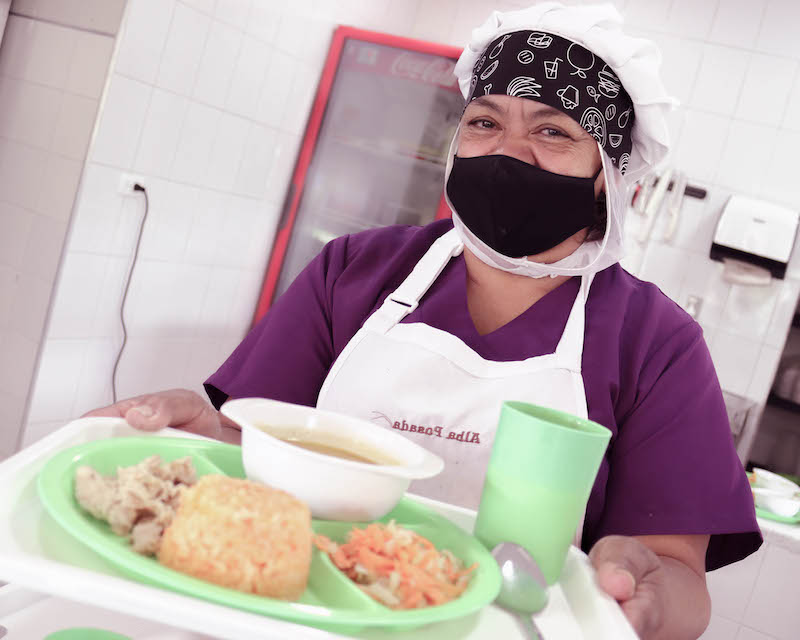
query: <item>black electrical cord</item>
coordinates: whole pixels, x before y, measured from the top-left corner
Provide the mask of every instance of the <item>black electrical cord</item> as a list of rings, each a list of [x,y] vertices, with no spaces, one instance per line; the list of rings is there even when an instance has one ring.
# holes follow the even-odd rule
[[[124,309],[134,268],[136,264],[145,222],[149,209],[149,198],[145,187],[137,183],[133,187],[133,191],[141,191],[145,199],[145,207],[138,233],[132,261],[130,266],[125,284],[123,295],[120,307],[120,318],[123,334],[123,339],[114,364],[112,375],[112,394],[113,404],[118,401],[116,385],[116,378],[118,366],[123,352],[127,342],[127,331],[124,316]]]

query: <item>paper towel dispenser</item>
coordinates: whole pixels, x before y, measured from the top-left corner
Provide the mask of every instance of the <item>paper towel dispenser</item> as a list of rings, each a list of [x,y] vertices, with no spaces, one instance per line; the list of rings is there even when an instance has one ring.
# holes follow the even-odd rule
[[[790,256],[794,245],[798,227],[798,213],[790,209],[767,202],[733,194],[724,207],[717,225],[710,252],[710,258],[720,261],[729,259],[746,263],[768,270],[773,277],[783,279]]]

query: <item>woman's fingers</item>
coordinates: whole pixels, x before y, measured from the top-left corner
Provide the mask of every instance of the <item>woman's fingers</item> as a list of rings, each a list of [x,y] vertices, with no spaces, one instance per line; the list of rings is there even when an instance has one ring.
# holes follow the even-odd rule
[[[613,597],[618,601],[623,602],[633,597],[636,589],[636,580],[633,574],[629,571],[613,562],[605,562],[597,567],[596,580],[601,589]]]
[[[222,429],[219,414],[210,404],[204,403],[204,405],[201,411],[189,421],[174,425],[181,429],[204,436],[219,440],[223,439]]]
[[[155,393],[122,400],[114,404],[87,412],[80,417],[122,417],[134,428],[150,431],[154,431],[169,425],[172,420],[170,412],[165,409],[165,402],[159,397],[163,394]]]
[[[147,403],[148,398],[159,394],[149,394],[121,400],[111,405],[88,411],[80,417],[125,417],[126,413],[133,407],[139,405]]]
[[[179,428],[210,437],[220,437],[220,422],[217,412],[201,397],[192,391],[181,389],[174,389],[166,391],[143,395],[120,401],[112,405],[88,412],[84,417],[97,416],[123,417],[132,427],[147,431],[154,431],[167,427]]]
[[[663,602],[659,599],[663,594],[660,585],[659,575],[663,573],[660,559],[655,553],[640,541],[626,536],[608,536],[598,541],[589,553],[590,559],[596,570],[596,579],[599,587],[619,602],[623,611],[636,632],[642,637],[649,637],[649,633],[660,625]]]
[[[625,600],[633,596],[636,586],[650,573],[660,568],[660,560],[656,554],[641,542],[631,537],[614,535],[602,538],[594,546],[588,555],[597,571],[598,584],[611,595],[620,600]]]
[[[199,395],[191,391],[180,389],[175,389],[142,397],[126,412],[125,417],[129,424],[143,430],[152,431],[167,427],[172,427],[216,439],[221,439],[221,425],[218,412]]]
[[[620,605],[626,617],[641,638],[649,638],[661,625],[664,612],[663,604],[660,600],[659,591],[656,585],[645,582],[637,587],[635,596]]]
[[[133,427],[139,429],[147,431],[155,431],[171,425],[173,421],[169,408],[165,406],[163,402],[159,402],[155,397],[149,404],[147,400],[128,409],[124,415],[125,420]]]

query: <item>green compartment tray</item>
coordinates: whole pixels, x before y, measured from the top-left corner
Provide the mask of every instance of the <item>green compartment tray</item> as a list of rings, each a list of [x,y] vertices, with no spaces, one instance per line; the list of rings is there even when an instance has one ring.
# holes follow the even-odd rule
[[[117,467],[133,465],[156,453],[167,461],[190,455],[199,475],[219,473],[234,477],[244,477],[240,447],[213,441],[145,436],[130,438],[112,438],[85,443],[59,452],[49,460],[38,475],[38,493],[44,508],[65,531],[108,560],[125,574],[141,582],[254,613],[341,632],[349,632],[368,627],[381,627],[401,630],[460,617],[477,611],[494,600],[499,592],[501,577],[496,562],[481,543],[448,520],[420,504],[405,497],[382,521],[387,523],[391,519],[431,540],[437,548],[450,550],[467,565],[478,564],[467,589],[460,597],[446,604],[408,611],[394,611],[378,603],[364,593],[336,568],[325,554],[314,549],[307,589],[298,601],[289,602],[236,591],[197,579],[160,565],[154,558],[142,556],[131,550],[125,538],[114,534],[106,523],[92,517],[80,507],[74,497],[74,477],[77,466],[88,465],[106,475],[115,473]],[[337,541],[343,541],[346,534],[356,523],[313,520],[313,530]]]

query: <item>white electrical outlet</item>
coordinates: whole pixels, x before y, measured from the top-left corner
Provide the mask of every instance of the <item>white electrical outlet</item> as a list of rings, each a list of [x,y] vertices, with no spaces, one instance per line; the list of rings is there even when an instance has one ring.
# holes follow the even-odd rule
[[[144,186],[144,179],[140,176],[129,174],[123,174],[120,179],[118,190],[118,194],[125,196],[132,196],[136,194],[134,190],[134,185],[138,183]]]

